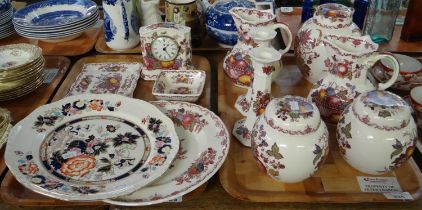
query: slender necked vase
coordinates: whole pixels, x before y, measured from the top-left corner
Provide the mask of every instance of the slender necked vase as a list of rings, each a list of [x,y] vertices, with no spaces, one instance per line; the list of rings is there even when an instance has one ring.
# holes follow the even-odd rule
[[[249,53],[251,49],[259,47],[259,44],[250,37],[249,32],[252,28],[259,27],[268,27],[272,28],[275,23],[276,25],[275,18],[276,16],[270,12],[260,10],[252,8],[246,8],[234,7],[229,11],[235,22],[238,32],[238,42],[226,56],[223,63],[223,68],[226,74],[233,82],[237,86],[245,88],[249,87],[253,79],[254,71]],[[284,51],[288,51],[290,49],[291,41],[287,42]],[[282,29],[289,33],[288,27],[283,27]]]
[[[280,60],[283,53],[275,50],[270,44],[251,49],[249,55],[251,59],[254,70],[254,79],[250,88],[249,86],[248,92],[244,98],[246,103],[248,103],[247,117],[236,122],[233,130],[233,134],[244,146],[251,147],[251,133],[255,122],[259,115],[263,113],[267,105],[270,101],[272,97],[271,92],[272,75],[276,71],[276,66],[280,67]],[[255,41],[262,40],[267,40],[276,35],[275,29],[263,28],[255,28],[250,31],[251,36]]]
[[[135,47],[139,42],[139,33],[138,20],[135,2],[134,0],[103,0],[104,18],[104,33],[105,39],[107,46],[115,50],[129,49]]]
[[[308,97],[317,105],[323,118],[328,122],[337,123],[343,110],[358,96],[362,93],[377,89],[383,90],[391,86],[397,79],[399,72],[399,65],[395,57],[389,54],[375,52],[379,46],[371,40],[370,36],[363,36],[359,37],[335,35],[326,35],[322,37],[322,41],[326,47],[325,53],[329,56],[324,62],[325,68],[329,69],[329,74],[315,84]],[[377,61],[382,59],[391,64],[394,73],[390,79],[386,82],[377,84],[377,88],[368,80],[368,71]]]
[[[300,69],[305,79],[314,84],[315,83],[326,75],[329,69],[324,68],[324,62],[328,56],[323,53],[325,46],[321,41],[321,37],[319,31],[322,31],[322,35],[330,34],[345,35],[350,35],[361,36],[361,32],[357,25],[353,23],[353,17],[354,9],[340,4],[332,3],[329,3],[318,6],[316,9],[313,17],[304,22],[297,34],[294,45],[295,47],[295,55],[299,69]]]
[[[275,38],[277,34],[275,30],[278,28],[282,28],[286,31],[287,39],[291,44],[292,37],[291,33],[287,26],[283,24],[275,24],[270,27],[257,27],[250,30],[249,34],[252,39],[261,47],[269,48],[273,48],[271,41]],[[250,99],[252,94],[252,87],[249,87],[247,93],[239,96],[235,103],[235,107],[242,115],[247,116],[251,103]],[[274,80],[282,69],[283,68],[282,61],[280,60],[273,63],[274,71],[271,75],[272,80]],[[278,51],[283,55],[288,51],[285,50]]]

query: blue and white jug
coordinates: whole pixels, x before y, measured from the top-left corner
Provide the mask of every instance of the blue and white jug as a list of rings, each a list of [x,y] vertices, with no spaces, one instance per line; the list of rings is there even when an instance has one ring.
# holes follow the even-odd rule
[[[104,33],[105,39],[107,46],[115,50],[129,49],[135,47],[139,42],[139,29],[137,20],[138,20],[136,8],[135,1],[131,0],[103,0],[104,18]]]

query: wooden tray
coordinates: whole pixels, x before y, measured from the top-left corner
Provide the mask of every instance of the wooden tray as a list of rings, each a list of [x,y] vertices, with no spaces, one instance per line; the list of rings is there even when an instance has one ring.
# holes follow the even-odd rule
[[[343,160],[338,151],[335,136],[335,126],[328,125],[330,133],[330,154],[322,168],[313,176],[303,182],[295,184],[285,184],[274,180],[261,171],[253,157],[251,149],[243,146],[232,136],[231,147],[227,160],[220,170],[220,180],[225,190],[234,197],[243,200],[259,202],[298,202],[305,203],[312,202],[335,203],[380,202],[401,202],[401,200],[387,200],[382,194],[374,193],[361,193],[356,176],[370,176],[359,172],[351,167]],[[295,63],[295,59],[293,55],[284,55],[283,60],[284,68],[272,86],[272,96],[279,97],[290,94],[302,96],[306,97],[312,85],[302,78],[301,74]],[[246,93],[246,89],[236,88],[222,70],[222,63],[220,63],[218,71],[218,108],[221,117],[226,124],[227,128],[231,131],[235,121],[243,117],[234,107],[235,101],[239,95]],[[383,176],[393,176],[397,178],[404,192],[409,192],[416,199],[422,194],[421,183],[421,173],[412,159],[394,172]]]
[[[9,171],[1,184],[0,193],[4,202],[9,204],[23,206],[72,206],[95,205],[110,205],[102,202],[68,202],[59,200],[44,196],[27,189],[19,183],[16,180],[12,174]],[[86,57],[81,59],[76,62],[53,98],[52,101],[57,101],[64,97],[82,69],[82,66],[87,63],[112,62],[142,62],[142,57],[135,55],[96,55],[98,56]],[[209,62],[206,58],[199,56],[193,56],[193,64],[196,69],[200,69],[206,71],[207,75],[205,87],[202,95],[197,103],[208,108],[210,107],[210,89],[211,71]],[[154,81],[147,81],[139,79],[137,86],[134,93],[134,97],[148,101],[156,100],[154,96],[151,93]],[[207,186],[207,182],[187,195],[183,196],[183,201],[187,201],[203,192]]]
[[[58,69],[58,73],[49,84],[45,84],[41,85],[38,89],[31,93],[25,96],[13,100],[5,101],[0,102],[0,107],[7,108],[11,112],[12,116],[12,124],[16,123],[22,119],[38,107],[42,105],[47,103],[51,98],[57,88],[58,85],[62,80],[64,76],[67,72],[69,68],[70,62],[68,58],[60,56],[45,56],[46,64],[46,69]],[[3,158],[5,145],[4,148],[0,152],[0,177],[6,171],[6,166]]]
[[[75,56],[84,54],[90,51],[94,46],[100,31],[100,28],[91,28],[83,33],[80,37],[76,38],[76,39],[65,42],[55,43],[49,43],[41,41],[29,39],[20,36],[16,34],[4,39],[0,39],[0,45],[14,44],[19,43],[28,43],[32,44],[37,45],[43,49],[43,55],[52,55],[71,56]]]

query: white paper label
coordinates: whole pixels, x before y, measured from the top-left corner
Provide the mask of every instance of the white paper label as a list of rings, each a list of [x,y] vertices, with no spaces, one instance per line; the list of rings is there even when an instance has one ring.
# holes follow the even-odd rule
[[[357,178],[360,188],[362,192],[381,193],[402,192],[402,190],[396,178],[394,177],[372,177],[358,176]]]
[[[183,196],[180,196],[180,197],[167,201],[169,202],[173,202],[178,203],[183,201]]]
[[[48,84],[51,83],[57,74],[59,70],[60,69],[54,68],[46,68],[45,70],[44,68],[43,75],[43,80],[44,78],[43,82],[44,84]]]
[[[293,11],[293,7],[280,7],[280,11],[286,13],[294,12]]]
[[[395,192],[393,193],[384,193],[384,195],[387,199],[391,199],[406,200],[413,200],[413,198],[409,192],[401,192],[395,193]]]

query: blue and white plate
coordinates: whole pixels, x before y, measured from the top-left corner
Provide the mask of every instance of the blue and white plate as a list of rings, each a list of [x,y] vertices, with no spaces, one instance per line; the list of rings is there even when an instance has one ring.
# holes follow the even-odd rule
[[[75,23],[90,17],[92,15],[97,11],[97,6],[95,2],[88,0],[48,0],[29,5],[17,11],[14,16],[13,21],[15,25],[24,26],[34,28],[57,27]]]
[[[61,27],[56,29],[52,29],[48,30],[49,29],[39,30],[33,30],[18,26],[19,25],[15,25],[16,30],[17,30],[23,33],[38,34],[46,34],[44,35],[57,34],[64,33],[75,30],[85,29],[88,27],[90,27],[95,24],[98,20],[99,15],[98,13],[90,19],[87,20],[82,22],[78,25],[73,27]]]

